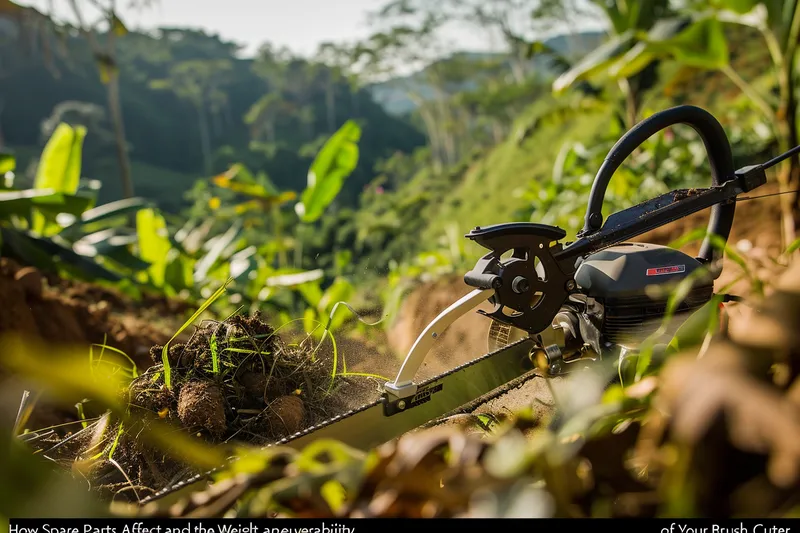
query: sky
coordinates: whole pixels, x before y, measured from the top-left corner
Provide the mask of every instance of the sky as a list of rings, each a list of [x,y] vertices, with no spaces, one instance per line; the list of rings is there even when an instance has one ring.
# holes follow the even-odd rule
[[[149,29],[161,26],[175,26],[200,28],[245,46],[243,53],[250,55],[265,41],[288,47],[296,53],[303,55],[311,55],[319,44],[326,41],[353,41],[367,36],[372,32],[367,19],[368,13],[376,11],[384,5],[386,0],[160,0],[153,6],[142,10],[125,9],[129,0],[119,0],[120,17],[130,29]],[[497,49],[486,35],[465,31],[455,31],[447,38],[463,49],[482,51]],[[52,4],[58,17],[71,18],[68,0],[19,0],[18,3],[36,7],[44,12],[48,11],[48,5]]]

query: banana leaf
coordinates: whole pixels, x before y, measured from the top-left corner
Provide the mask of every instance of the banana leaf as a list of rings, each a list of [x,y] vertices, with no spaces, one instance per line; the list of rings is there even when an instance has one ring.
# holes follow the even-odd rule
[[[100,279],[110,281],[118,281],[124,278],[121,275],[108,270],[91,259],[77,253],[73,250],[58,244],[47,238],[37,237],[28,234],[11,228],[0,228],[0,235],[2,239],[2,255],[10,256],[25,264],[47,271],[56,272],[64,267],[76,276],[86,279]]]
[[[37,210],[42,213],[44,217],[53,220],[60,215],[65,213],[77,217],[93,202],[93,198],[83,195],[73,195],[55,192],[50,189],[28,189],[0,192],[0,219],[14,215],[26,218],[30,217],[33,209]]]

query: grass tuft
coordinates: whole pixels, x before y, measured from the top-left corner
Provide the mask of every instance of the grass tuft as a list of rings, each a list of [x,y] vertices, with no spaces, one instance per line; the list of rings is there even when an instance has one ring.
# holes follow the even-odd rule
[[[186,322],[181,326],[167,343],[162,347],[162,359],[165,385],[168,390],[172,390],[172,376],[168,353],[169,345],[187,328],[192,324],[224,293],[228,286],[232,281],[231,277],[227,281],[210,296]]]

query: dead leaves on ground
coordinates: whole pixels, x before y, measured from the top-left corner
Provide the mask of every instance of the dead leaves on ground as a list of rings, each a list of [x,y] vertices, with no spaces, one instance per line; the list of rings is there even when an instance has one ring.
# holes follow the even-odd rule
[[[690,353],[677,357],[661,371],[659,391],[637,447],[636,462],[651,479],[657,480],[667,505],[666,512],[707,516],[761,516],[788,511],[797,501],[800,482],[800,335],[800,263],[796,263],[777,281],[774,291],[753,307],[731,317],[729,338],[716,339],[701,359]]]

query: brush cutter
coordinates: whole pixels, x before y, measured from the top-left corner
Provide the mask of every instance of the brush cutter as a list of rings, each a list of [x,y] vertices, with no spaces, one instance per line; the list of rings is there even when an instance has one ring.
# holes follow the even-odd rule
[[[563,374],[590,362],[620,358],[620,351],[633,352],[652,334],[671,334],[659,328],[668,307],[674,311],[673,329],[714,296],[714,281],[722,271],[719,241],[726,242],[733,223],[736,197],[766,183],[765,169],[797,153],[797,148],[766,163],[735,170],[730,144],[720,123],[704,109],[683,105],[655,114],[632,128],[613,146],[596,175],[589,197],[584,226],[574,242],[560,243],[567,234],[562,228],[534,223],[510,223],[474,228],[465,237],[489,250],[463,278],[473,290],[441,312],[419,335],[393,381],[384,384],[380,399],[274,443],[300,449],[318,439],[333,439],[365,451],[485,398],[515,382]],[[694,128],[704,143],[711,168],[712,187],[674,190],[604,218],[601,211],[608,182],[624,160],[639,146],[657,132],[680,123]],[[477,311],[492,320],[489,330],[489,354],[423,382],[414,379],[432,345],[454,321],[488,301],[494,307],[489,311]],[[669,247],[627,241],[646,232],[711,207],[708,232],[696,258]],[[668,288],[691,277],[693,282],[678,307],[668,306]],[[167,488],[149,501],[205,478],[200,475]]]

